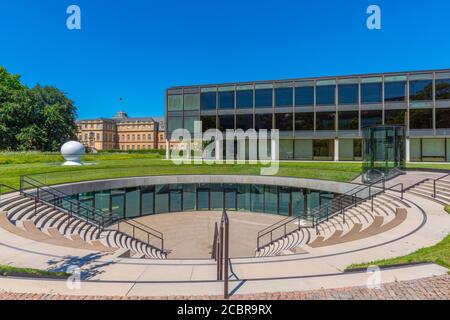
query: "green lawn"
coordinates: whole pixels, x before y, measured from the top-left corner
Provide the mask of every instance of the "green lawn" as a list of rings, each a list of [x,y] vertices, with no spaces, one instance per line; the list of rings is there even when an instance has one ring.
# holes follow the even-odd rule
[[[0,275],[3,276],[23,276],[40,277],[63,278],[67,278],[71,275],[65,272],[58,272],[42,270],[29,268],[20,268],[11,266],[1,265],[0,266]]]
[[[376,261],[368,263],[358,264],[353,264],[346,268],[348,270],[363,268],[366,268],[371,265],[382,266],[391,266],[395,265],[412,263],[427,262],[435,263],[442,266],[450,269],[450,234],[446,238],[436,245],[431,247],[425,248],[420,249],[415,252],[405,256],[395,258]]]
[[[176,165],[169,161],[154,158],[154,154],[101,154],[86,156],[84,160],[90,164],[79,167],[61,167],[61,161],[15,164],[0,164],[0,182],[15,187],[19,187],[21,175],[29,175],[46,184],[51,184],[108,178],[114,178],[132,176],[182,174],[219,174],[260,175],[261,165],[209,165],[205,164],[199,165]],[[286,176],[312,178],[341,181],[351,181],[359,175],[361,170],[361,164],[355,163],[288,162],[282,162],[277,176]]]

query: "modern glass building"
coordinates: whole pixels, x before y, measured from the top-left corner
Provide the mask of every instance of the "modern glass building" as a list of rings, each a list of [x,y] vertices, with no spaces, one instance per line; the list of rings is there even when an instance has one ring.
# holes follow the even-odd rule
[[[169,140],[174,129],[184,128],[193,133],[194,121],[202,121],[203,132],[213,127],[223,131],[227,129],[280,129],[279,156],[280,160],[317,160],[362,161],[362,132],[365,127],[377,125],[404,125],[406,129],[405,157],[407,161],[428,162],[450,162],[450,69],[425,71],[376,74],[266,81],[190,86],[170,87],[166,93],[166,120]]]

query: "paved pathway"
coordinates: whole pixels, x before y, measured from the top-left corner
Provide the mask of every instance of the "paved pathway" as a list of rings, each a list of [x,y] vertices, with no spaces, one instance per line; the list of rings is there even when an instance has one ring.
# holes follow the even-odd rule
[[[251,299],[252,300],[263,300],[267,299],[276,300],[372,300],[376,299],[403,300],[450,300],[450,275],[432,277],[416,280],[391,283],[383,285],[378,289],[369,289],[366,287],[353,287],[334,289],[317,290],[298,292],[289,292],[267,293],[247,295],[236,295],[231,297],[231,300]],[[96,299],[109,300],[129,300],[142,299],[151,300],[158,299],[189,300],[193,299],[212,300],[222,299],[220,296],[180,296],[164,297],[160,296],[156,297],[119,296],[87,296],[44,294],[21,293],[3,292],[0,292],[0,300],[58,300],[62,299],[67,300],[92,300]]]

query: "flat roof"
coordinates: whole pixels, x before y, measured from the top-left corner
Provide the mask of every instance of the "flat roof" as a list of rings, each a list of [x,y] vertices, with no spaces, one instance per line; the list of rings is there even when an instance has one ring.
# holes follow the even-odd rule
[[[186,88],[204,88],[222,86],[228,86],[248,84],[263,84],[272,83],[289,82],[300,81],[323,80],[328,80],[346,78],[357,78],[366,77],[387,76],[404,75],[413,74],[424,74],[438,72],[436,73],[441,73],[450,72],[450,69],[432,69],[428,70],[411,71],[391,72],[386,72],[363,74],[344,75],[328,76],[311,77],[295,78],[286,79],[268,80],[246,81],[233,82],[205,84],[201,84],[181,86],[173,86],[165,90],[174,90]]]

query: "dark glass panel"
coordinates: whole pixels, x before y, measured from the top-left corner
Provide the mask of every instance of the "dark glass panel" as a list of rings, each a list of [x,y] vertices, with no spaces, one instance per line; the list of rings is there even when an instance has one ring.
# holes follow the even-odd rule
[[[295,116],[295,130],[298,131],[310,131],[314,130],[314,113],[310,112],[312,113],[296,113]]]
[[[316,89],[316,99],[317,105],[334,105],[335,103],[335,90],[336,86],[335,85],[332,85],[328,86],[317,86]]]
[[[255,117],[255,130],[259,130],[264,129],[271,130],[272,128],[272,114],[256,114]]]
[[[356,139],[354,140],[353,141],[353,149],[354,159],[355,161],[359,161],[362,160],[362,140],[360,139]]]
[[[334,140],[314,140],[313,143],[313,155],[315,160],[332,160],[334,157]]]
[[[410,113],[410,129],[432,129],[433,127],[433,114],[432,109],[411,109],[409,113]]]
[[[389,82],[385,83],[385,101],[388,102],[401,102],[405,101],[406,93],[406,82]]]
[[[364,128],[377,125],[381,125],[382,123],[382,110],[365,110],[361,111],[361,128]]]
[[[273,97],[273,90],[271,89],[258,89],[260,90],[255,90],[255,107],[258,108],[271,108],[273,103],[272,99]]]
[[[385,124],[388,125],[405,125],[406,123],[406,110],[385,110]]]
[[[446,129],[450,128],[450,109],[446,108],[448,109],[436,109],[436,128],[441,129]]]
[[[225,92],[219,92],[219,108],[222,109],[234,109],[234,105],[235,95],[234,91],[229,91]]]
[[[338,120],[339,130],[358,130],[358,126],[359,120],[358,122],[359,115],[358,111],[340,111],[338,114]]]
[[[275,106],[278,107],[283,107],[292,106],[293,104],[293,88],[279,88],[275,89]]]
[[[335,119],[336,113],[334,112],[316,112],[316,130],[335,130]]]
[[[313,106],[314,104],[314,87],[298,87],[296,88],[295,89],[295,105],[298,106]]]
[[[433,81],[431,80],[419,80],[415,81],[410,81],[410,99],[413,101],[429,101],[433,100]]]
[[[291,113],[284,113],[282,114],[275,114],[275,129],[277,129],[281,131],[292,131],[293,129],[293,114]]]
[[[253,129],[253,115],[249,114],[247,115],[236,115],[236,129],[241,129],[245,131],[250,130],[248,129]]]
[[[236,108],[240,109],[244,109],[253,108],[253,90],[245,90],[241,91],[237,91],[236,104]]]
[[[204,132],[208,130],[209,129],[216,129],[216,116],[201,116],[202,126],[202,131]]]
[[[339,85],[338,89],[339,91],[339,103],[340,105],[351,104],[358,104],[358,85],[356,84],[347,84],[343,85]]]
[[[219,124],[218,125],[219,130],[223,132],[224,134],[227,129],[233,129],[234,131],[234,115],[223,115],[218,117]]]
[[[182,129],[183,127],[183,118],[181,117],[168,117],[168,131],[169,135],[171,135],[173,131],[177,130],[178,129]]]
[[[169,190],[168,185],[158,185],[156,186],[155,187],[155,213],[165,213],[169,212],[169,196],[168,192]]]
[[[377,103],[381,103],[382,101],[382,83],[363,83],[365,84],[361,84],[361,103],[364,104]]]
[[[215,92],[208,92],[206,93],[201,93],[201,110],[216,110],[216,101],[217,93]]]
[[[437,100],[441,100],[450,99],[450,79],[438,79],[440,80],[436,80],[436,98]]]
[[[142,215],[154,214],[154,186],[149,186],[147,187],[142,187],[141,190],[141,201]]]

